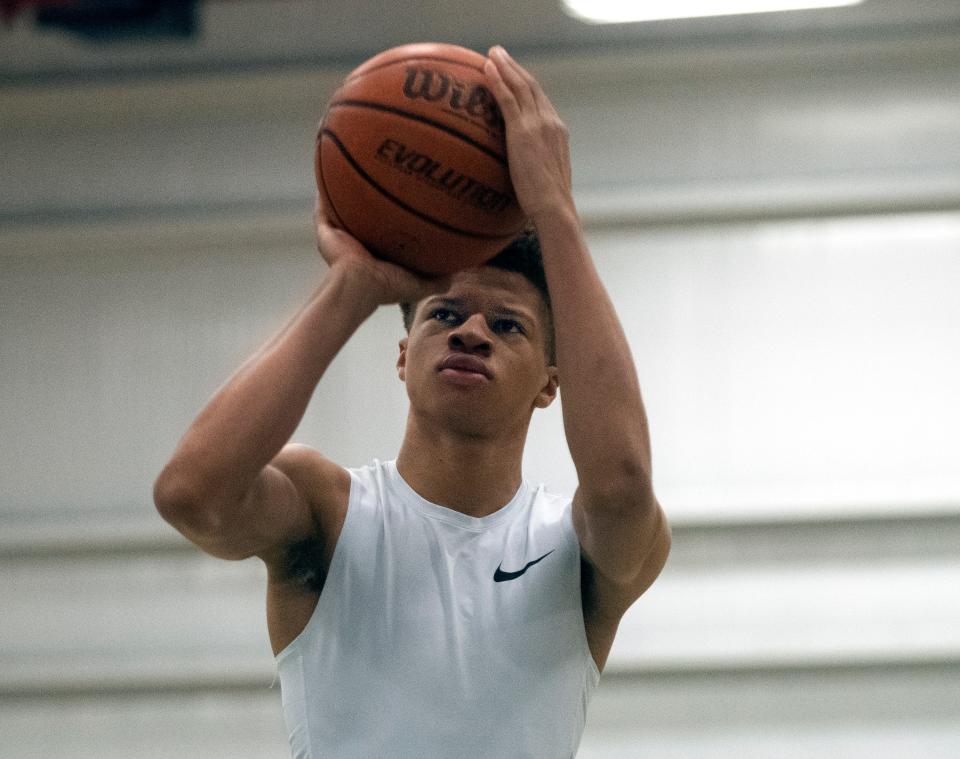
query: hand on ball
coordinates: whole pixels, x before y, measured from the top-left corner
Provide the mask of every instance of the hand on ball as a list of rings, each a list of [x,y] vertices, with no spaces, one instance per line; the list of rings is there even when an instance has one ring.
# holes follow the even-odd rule
[[[396,264],[376,258],[353,236],[333,224],[325,208],[321,194],[317,192],[314,215],[314,219],[318,250],[331,269],[339,269],[345,273],[360,278],[365,284],[365,290],[377,305],[406,302],[415,302],[429,295],[447,290],[449,285],[450,276],[424,277]]]
[[[542,214],[550,212],[565,212],[573,209],[572,180],[567,129],[537,80],[500,46],[491,47],[484,69],[490,88],[496,99],[504,118],[506,129],[506,142],[511,178],[518,202],[535,224]]]

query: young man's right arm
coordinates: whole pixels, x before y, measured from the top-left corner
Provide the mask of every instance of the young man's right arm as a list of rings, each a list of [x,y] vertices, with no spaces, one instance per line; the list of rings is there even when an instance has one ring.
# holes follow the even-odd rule
[[[323,537],[325,522],[336,523],[338,510],[345,509],[349,483],[349,473],[310,448],[287,444],[302,418],[316,385],[339,350],[365,319],[381,304],[417,299],[444,286],[441,280],[424,280],[399,267],[374,259],[355,239],[330,225],[318,204],[316,221],[319,249],[331,267],[314,293],[276,336],[245,362],[213,397],[194,420],[154,484],[154,501],[161,515],[189,539],[209,554],[231,560],[257,555],[272,564],[287,545],[309,537]]]

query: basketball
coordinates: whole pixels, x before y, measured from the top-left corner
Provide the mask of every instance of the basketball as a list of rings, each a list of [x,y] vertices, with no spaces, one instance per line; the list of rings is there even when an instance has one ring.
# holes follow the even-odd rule
[[[483,66],[486,56],[456,45],[421,42],[393,48],[372,57],[349,74],[329,102],[318,132],[315,155],[315,176],[331,220],[365,245],[372,253],[424,274],[444,274],[485,263],[522,231],[526,219],[515,197],[509,174],[502,114],[485,84]]]

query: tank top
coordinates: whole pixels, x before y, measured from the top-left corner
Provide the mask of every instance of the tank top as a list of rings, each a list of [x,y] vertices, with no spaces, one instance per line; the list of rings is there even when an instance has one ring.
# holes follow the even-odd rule
[[[294,759],[568,759],[575,755],[585,723],[587,707],[600,675],[587,644],[581,603],[579,543],[572,525],[571,501],[524,482],[510,502],[491,515],[476,518],[425,500],[401,478],[394,460],[352,470],[348,510],[317,605],[304,629],[277,657],[284,716]]]

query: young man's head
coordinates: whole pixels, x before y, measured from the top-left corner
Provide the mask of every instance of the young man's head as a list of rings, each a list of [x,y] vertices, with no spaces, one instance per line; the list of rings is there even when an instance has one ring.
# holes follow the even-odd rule
[[[531,228],[512,241],[492,259],[485,264],[485,266],[520,274],[531,283],[542,297],[548,329],[546,333],[548,339],[546,345],[547,357],[550,364],[555,364],[555,352],[551,305],[543,264],[539,240]],[[400,304],[405,329],[409,335],[419,303],[405,302]]]
[[[557,385],[552,318],[549,297],[537,238],[531,231],[516,239],[487,264],[453,274],[448,290],[413,304],[401,304],[407,336],[401,340],[397,366],[400,377],[406,384],[412,407],[419,415],[434,416],[456,426],[466,434],[487,435],[502,430],[525,428],[534,407],[547,407],[556,396]]]

